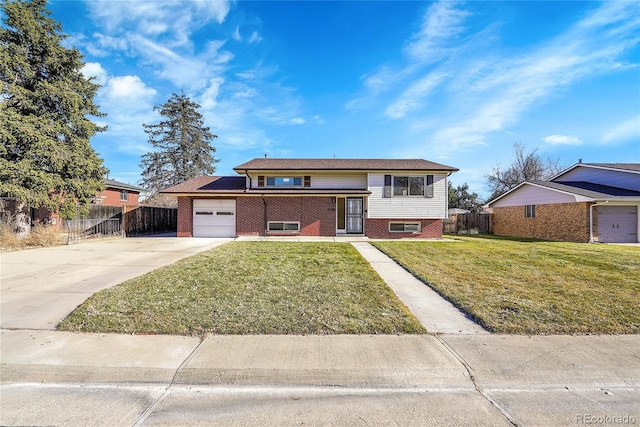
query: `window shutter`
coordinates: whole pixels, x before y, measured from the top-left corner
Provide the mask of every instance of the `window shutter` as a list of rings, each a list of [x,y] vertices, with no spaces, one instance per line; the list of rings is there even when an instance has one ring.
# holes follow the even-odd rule
[[[426,183],[424,197],[429,198],[433,198],[434,196],[434,191],[433,186],[434,176],[432,175],[427,175],[426,178]]]
[[[383,198],[391,198],[392,192],[392,184],[391,186],[392,176],[390,175],[385,175],[384,178],[384,187]]]
[[[265,183],[265,177],[263,176],[258,176],[258,187],[264,187]]]
[[[311,176],[304,176],[304,187],[311,187]]]

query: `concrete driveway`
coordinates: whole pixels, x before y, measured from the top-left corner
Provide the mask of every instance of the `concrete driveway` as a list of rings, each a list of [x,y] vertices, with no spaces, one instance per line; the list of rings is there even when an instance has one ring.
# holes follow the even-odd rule
[[[52,329],[79,305],[96,292],[178,260],[212,248],[227,242],[232,239],[218,239],[159,237],[141,237],[135,238],[102,240],[72,245],[11,252],[0,254],[0,327],[4,329]]]

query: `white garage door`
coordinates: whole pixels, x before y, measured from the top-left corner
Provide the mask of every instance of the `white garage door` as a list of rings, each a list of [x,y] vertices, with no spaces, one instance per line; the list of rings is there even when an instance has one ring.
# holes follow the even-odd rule
[[[235,237],[236,233],[236,205],[235,200],[196,199],[193,203],[193,237]]]
[[[598,238],[599,242],[608,243],[633,243],[637,242],[637,222],[638,218],[636,206],[597,206],[598,220]]]

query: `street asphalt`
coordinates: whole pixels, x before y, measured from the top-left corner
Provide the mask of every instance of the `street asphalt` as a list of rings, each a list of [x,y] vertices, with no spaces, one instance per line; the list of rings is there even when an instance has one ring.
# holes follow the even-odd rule
[[[67,333],[54,331],[56,323],[94,292],[176,260],[229,241],[210,239],[136,238],[0,254],[1,305],[0,356],[0,425],[36,425],[175,426],[192,425],[271,426],[348,425],[521,426],[640,425],[640,336],[522,336],[489,334],[429,293],[423,293],[424,284],[403,279],[396,266],[363,241],[353,243],[430,331],[427,335],[243,336],[216,336],[198,337]],[[442,310],[448,313],[443,320],[435,317]],[[79,294],[75,300],[67,294]]]

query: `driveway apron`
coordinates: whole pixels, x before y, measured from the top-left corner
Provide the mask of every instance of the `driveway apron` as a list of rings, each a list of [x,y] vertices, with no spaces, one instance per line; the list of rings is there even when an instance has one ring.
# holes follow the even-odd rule
[[[133,238],[105,240],[73,245],[11,252],[0,254],[0,327],[10,329],[52,329],[79,305],[96,292],[115,285],[181,259],[212,248],[227,242],[232,239],[216,239],[159,237]]]

